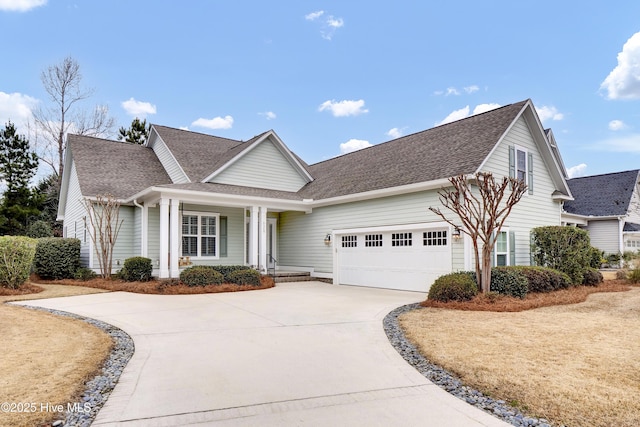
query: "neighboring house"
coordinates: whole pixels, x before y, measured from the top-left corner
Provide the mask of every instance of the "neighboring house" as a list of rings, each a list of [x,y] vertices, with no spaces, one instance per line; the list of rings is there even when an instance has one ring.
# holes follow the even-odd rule
[[[574,199],[565,203],[562,217],[564,224],[575,225],[588,231],[592,245],[608,254],[620,254],[626,251],[637,251],[640,247],[640,200],[639,196],[640,176],[640,169],[628,171],[576,178],[567,181]]]
[[[530,229],[537,226],[561,224],[562,201],[571,199],[557,145],[543,129],[530,99],[307,166],[270,130],[244,142],[154,125],[147,143],[141,146],[76,135],[69,135],[58,215],[64,222],[64,235],[81,239],[83,265],[96,269],[98,264],[85,225],[85,213],[80,200],[109,192],[122,202],[121,213],[123,224],[115,249],[116,267],[131,255],[151,258],[159,278],[176,278],[186,264],[246,264],[264,271],[271,268],[311,272],[312,277],[333,278],[333,283],[425,291],[440,274],[473,268],[472,241],[465,235],[460,239],[455,229],[427,209],[440,205],[437,191],[449,185],[448,178],[462,174],[471,177],[477,172],[491,172],[497,177],[513,175],[526,180],[529,190],[509,216],[495,249],[495,265],[530,264]]]

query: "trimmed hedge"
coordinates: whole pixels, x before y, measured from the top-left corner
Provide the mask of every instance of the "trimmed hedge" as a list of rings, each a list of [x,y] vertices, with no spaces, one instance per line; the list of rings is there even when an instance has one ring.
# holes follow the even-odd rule
[[[180,274],[180,281],[188,286],[198,286],[217,285],[222,284],[224,280],[224,276],[210,266],[194,266],[183,270]]]
[[[35,256],[33,262],[34,272],[44,279],[58,279],[73,278],[76,271],[80,266],[80,248],[81,244],[79,239],[71,238],[42,238],[37,241]]]
[[[492,269],[491,276],[490,291],[499,293],[499,294],[511,296],[523,299],[526,297],[528,290],[528,280],[522,272],[504,267],[497,267]]]
[[[583,273],[583,285],[588,286],[597,286],[604,281],[602,273],[594,268],[587,268]]]
[[[27,237],[19,236],[4,236],[0,238],[0,286],[12,289],[17,289],[28,279],[36,250],[36,240]]]
[[[74,278],[77,280],[83,281],[87,281],[96,277],[97,277],[97,274],[91,269],[84,267],[79,267],[74,274]]]
[[[468,301],[478,294],[478,290],[476,282],[468,272],[458,272],[440,276],[431,286],[428,295],[428,299],[444,302],[455,301]]]
[[[545,267],[531,266],[510,266],[508,267],[501,267],[519,272],[521,274],[527,279],[528,285],[528,292],[540,293],[549,292],[561,289],[566,289],[572,286],[572,281],[568,275],[560,271]]]
[[[591,248],[589,236],[587,231],[575,227],[559,226],[547,226],[532,229],[532,234],[534,246],[534,258],[537,265],[549,267],[566,273],[572,280],[573,284],[580,285],[583,281],[583,272],[593,263],[594,252]]]
[[[233,283],[229,277],[232,272],[250,269],[251,268],[243,265],[218,265],[209,267],[220,273],[224,276],[224,281],[226,282]]]
[[[261,282],[261,275],[257,270],[246,268],[240,270],[236,270],[229,273],[225,281],[231,283],[239,285],[246,285],[259,286]]]
[[[125,259],[123,267],[119,273],[121,278],[126,281],[140,281],[142,282],[151,280],[152,270],[152,260],[145,257],[133,257]]]

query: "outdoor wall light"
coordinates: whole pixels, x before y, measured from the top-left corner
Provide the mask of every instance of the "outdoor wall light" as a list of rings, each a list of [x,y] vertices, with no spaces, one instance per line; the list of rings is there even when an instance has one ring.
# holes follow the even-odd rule
[[[462,236],[461,235],[461,231],[459,227],[455,227],[452,233],[452,236],[455,241],[459,241],[460,240]]]
[[[324,241],[325,245],[329,245],[331,242],[331,234],[326,234],[325,239],[324,237]]]

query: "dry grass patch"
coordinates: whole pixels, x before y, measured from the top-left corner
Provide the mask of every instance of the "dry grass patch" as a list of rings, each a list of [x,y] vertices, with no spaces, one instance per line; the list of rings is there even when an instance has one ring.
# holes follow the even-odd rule
[[[548,300],[546,306],[526,311],[512,312],[466,311],[427,307],[400,316],[400,323],[408,337],[429,360],[456,374],[467,384],[487,394],[514,404],[531,414],[571,426],[640,426],[640,288],[635,287],[628,292],[600,293],[590,295],[585,302],[567,305],[552,305]],[[619,290],[620,283],[608,283],[603,289]],[[566,304],[568,298],[553,296]]]
[[[266,289],[276,286],[273,280],[270,276],[261,276],[261,286],[226,284],[202,286],[189,286],[171,281],[154,280],[143,282],[130,282],[114,279],[107,279],[97,278],[86,281],[82,281],[70,279],[58,280],[53,281],[49,280],[42,280],[32,275],[31,281],[38,284],[45,283],[69,286],[78,286],[113,291],[121,291],[146,294],[158,294],[171,295],[212,293],[244,291]]]
[[[95,327],[78,320],[56,316],[48,313],[2,304],[0,308],[0,328],[3,348],[11,351],[0,351],[0,402],[35,403],[36,412],[10,413],[1,413],[0,426],[32,426],[41,425],[56,419],[64,418],[65,414],[43,411],[40,405],[48,403],[64,406],[78,397],[84,389],[85,382],[94,376],[111,350],[112,340],[107,334]]]

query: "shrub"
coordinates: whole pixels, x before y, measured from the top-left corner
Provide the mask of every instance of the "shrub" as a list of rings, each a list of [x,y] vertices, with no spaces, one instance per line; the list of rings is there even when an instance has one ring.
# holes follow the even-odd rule
[[[628,277],[629,272],[625,269],[621,269],[616,271],[616,279],[621,280],[626,280]]]
[[[17,236],[5,236],[0,238],[0,286],[12,289],[17,289],[28,279],[36,250],[36,240],[27,237]]]
[[[147,281],[151,279],[152,271],[152,260],[145,257],[133,257],[125,259],[123,267],[120,271],[120,278],[126,281]]]
[[[627,278],[630,282],[635,284],[640,283],[640,268],[635,268],[631,270],[630,270]]]
[[[596,286],[603,282],[603,275],[597,270],[593,268],[587,268],[583,273],[583,285],[588,286]]]
[[[523,299],[526,295],[528,290],[528,280],[522,273],[516,270],[502,267],[492,268],[491,277],[490,291],[496,292],[500,294],[511,296]]]
[[[445,275],[438,278],[430,287],[428,295],[428,299],[444,302],[455,301],[467,301],[472,299],[479,292],[475,281],[469,272],[458,272]]]
[[[528,285],[528,292],[541,293],[554,291],[560,289],[566,289],[570,287],[572,283],[571,279],[564,273],[547,267],[529,266],[514,266],[510,267],[503,267],[517,271],[523,275],[527,279]]]
[[[73,278],[75,273],[80,266],[80,240],[73,238],[40,238],[37,243],[34,261],[34,270],[41,278],[48,279],[56,279]]]
[[[607,264],[608,264],[613,267],[615,266],[619,266],[620,264],[620,260],[622,259],[622,255],[619,253],[612,253],[605,256],[605,257]]]
[[[93,270],[85,267],[79,267],[74,274],[74,278],[77,280],[86,281],[90,280],[96,277],[97,275]]]
[[[590,264],[593,256],[588,233],[584,230],[575,227],[561,226],[548,226],[544,227],[539,227],[532,230],[534,257],[537,265],[549,267],[566,273],[571,279],[573,284],[581,284],[583,281],[583,272]]]
[[[26,234],[29,237],[34,238],[38,238],[53,237],[53,231],[50,225],[45,221],[41,220],[37,220],[32,223],[27,227]]]
[[[259,286],[260,284],[261,274],[256,270],[245,268],[241,270],[236,270],[229,273],[225,281],[235,284],[242,285],[246,285]]]
[[[181,272],[180,277],[181,282],[188,286],[195,286],[218,285],[223,283],[224,277],[221,273],[209,266],[194,266],[186,269]]]
[[[224,282],[234,283],[228,278],[230,274],[236,271],[249,269],[249,267],[242,265],[218,265],[209,267],[220,273],[224,276]]]
[[[589,266],[596,269],[599,269],[603,263],[604,259],[603,254],[604,256],[604,252],[592,246],[589,250]]]

